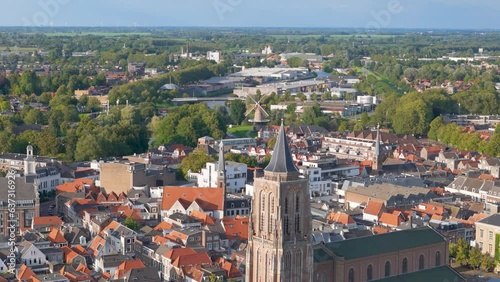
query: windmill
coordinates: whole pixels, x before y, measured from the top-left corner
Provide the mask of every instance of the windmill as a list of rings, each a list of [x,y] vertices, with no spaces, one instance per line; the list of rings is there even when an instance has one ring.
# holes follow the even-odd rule
[[[246,118],[248,116],[254,111],[254,115],[253,119],[249,119],[249,122],[254,124],[254,131],[258,131],[264,127],[270,120],[268,119],[269,115],[264,109],[262,105],[261,104],[262,99],[266,96],[264,95],[262,96],[260,100],[256,101],[251,95],[248,95],[255,104],[249,106],[249,107],[245,114]]]

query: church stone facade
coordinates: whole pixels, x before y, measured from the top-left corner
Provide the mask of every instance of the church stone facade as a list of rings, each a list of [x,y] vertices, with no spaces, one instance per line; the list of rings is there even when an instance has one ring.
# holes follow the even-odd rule
[[[264,177],[255,179],[254,186],[254,192],[253,207],[247,252],[247,262],[246,281],[267,282],[277,282],[282,281],[293,282],[312,281],[313,258],[311,240],[311,218],[308,188],[308,180],[300,178],[298,170],[295,166],[291,155],[283,125],[282,123],[271,160],[264,172]]]

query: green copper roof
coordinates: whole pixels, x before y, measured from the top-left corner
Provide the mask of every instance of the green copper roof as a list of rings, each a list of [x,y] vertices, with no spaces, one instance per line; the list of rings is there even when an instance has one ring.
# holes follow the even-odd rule
[[[445,242],[444,238],[430,227],[425,227],[423,228],[413,229],[388,233],[377,235],[352,239],[325,244],[325,247],[340,257],[344,257],[346,260],[372,256],[408,249]]]

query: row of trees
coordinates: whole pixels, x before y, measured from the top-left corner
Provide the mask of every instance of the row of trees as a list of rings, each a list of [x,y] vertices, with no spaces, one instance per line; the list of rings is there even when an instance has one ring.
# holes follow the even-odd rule
[[[486,154],[493,156],[500,156],[500,124],[495,130],[488,142],[481,138],[480,134],[476,132],[472,133],[466,132],[459,126],[455,124],[445,124],[442,117],[436,117],[430,124],[430,129],[427,136],[431,139],[436,140],[460,149],[480,152]]]
[[[118,100],[123,101],[127,100],[131,103],[149,102],[158,103],[163,103],[165,100],[179,97],[183,94],[176,90],[172,90],[168,89],[164,90],[159,89],[166,84],[173,83],[181,86],[220,75],[225,73],[224,66],[211,63],[212,62],[203,62],[191,67],[186,68],[178,71],[174,71],[151,79],[142,80],[115,87],[110,91],[109,96],[110,103],[114,103]]]
[[[25,94],[29,95],[33,94],[40,95],[46,92],[51,92],[62,91],[72,95],[76,89],[87,89],[91,86],[102,86],[106,84],[106,79],[104,73],[97,73],[94,71],[89,71],[81,70],[70,67],[64,66],[61,71],[49,75],[39,76],[33,71],[23,71],[21,75],[16,72],[8,77],[4,74],[0,74],[0,94]],[[64,91],[59,89],[64,86]]]
[[[456,262],[463,266],[467,266],[473,269],[481,269],[488,272],[493,270],[496,264],[495,260],[488,253],[484,254],[481,253],[481,250],[476,247],[471,248],[467,242],[466,242],[461,238],[455,243],[449,243],[449,256],[455,259]]]
[[[109,156],[119,156],[146,151],[148,147],[148,133],[145,125],[135,124],[131,124],[125,119],[116,124],[108,126],[99,125],[95,120],[84,118],[76,128],[65,128],[58,133],[53,127],[42,131],[28,130],[16,136],[11,128],[4,128],[0,134],[0,151],[7,152],[25,153],[25,149],[28,144],[33,144],[36,154],[55,157],[69,161],[82,161],[96,159]]]

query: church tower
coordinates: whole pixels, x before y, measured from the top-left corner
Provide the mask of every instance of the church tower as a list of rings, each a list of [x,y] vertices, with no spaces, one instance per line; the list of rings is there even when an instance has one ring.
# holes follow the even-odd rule
[[[372,164],[372,170],[376,172],[377,172],[381,169],[380,150],[380,144],[381,140],[380,135],[380,126],[381,125],[377,124],[377,133],[376,137],[375,150],[373,159]]]
[[[251,223],[249,229],[249,240],[247,249],[246,276],[246,281],[259,282],[293,282],[312,281],[312,255],[311,232],[312,232],[310,203],[307,179],[299,178],[299,173],[293,162],[282,121],[270,163],[264,170],[264,177],[255,179],[254,184],[254,194],[252,208]]]
[[[24,160],[24,177],[26,183],[33,183],[33,192],[35,196],[34,201],[34,217],[40,217],[40,201],[38,187],[39,183],[36,179],[36,160],[33,153],[34,149],[31,145],[28,145],[26,149],[28,154]]]
[[[30,145],[28,145],[26,149],[27,151],[27,156],[24,160],[24,174],[27,175],[31,175],[36,174],[36,161],[33,156],[33,147]]]
[[[227,181],[225,164],[224,151],[224,146],[222,140],[221,140],[219,144],[219,151],[217,167],[217,188],[224,188],[224,196],[223,211],[224,216],[226,216],[226,197],[227,193],[226,189]]]

